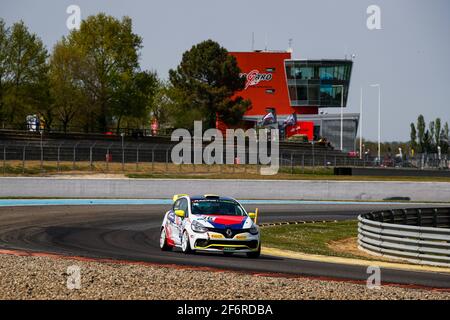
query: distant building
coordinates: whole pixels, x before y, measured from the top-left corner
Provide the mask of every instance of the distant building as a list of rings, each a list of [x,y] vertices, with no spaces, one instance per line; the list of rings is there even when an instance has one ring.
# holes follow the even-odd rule
[[[349,87],[353,62],[349,60],[292,60],[290,52],[279,52],[256,51],[252,52],[229,52],[235,57],[242,72],[241,76],[246,78],[246,88],[237,94],[252,101],[252,108],[245,113],[244,120],[251,126],[260,121],[270,111],[276,112],[277,121],[282,121],[292,114],[296,112],[298,123],[307,121],[314,122],[313,133],[315,140],[325,136],[336,149],[340,149],[340,114],[327,114],[319,113],[319,109],[326,108],[338,108],[347,106]],[[354,150],[355,141],[359,122],[359,114],[344,114],[343,139],[343,151]]]

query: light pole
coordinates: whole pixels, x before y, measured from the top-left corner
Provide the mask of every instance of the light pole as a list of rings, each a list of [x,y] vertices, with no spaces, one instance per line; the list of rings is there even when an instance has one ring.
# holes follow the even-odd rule
[[[341,88],[341,104],[340,123],[340,149],[342,152],[343,148],[343,116],[344,98],[344,85],[334,85],[332,86],[336,88],[339,87]]]
[[[372,84],[371,87],[378,87],[378,160],[380,163],[381,164],[381,122],[381,85],[379,84]]]
[[[125,134],[123,133],[121,133],[122,150],[122,171],[124,171],[124,159],[125,161],[124,152],[124,138]]]
[[[41,172],[43,172],[43,130],[40,130],[40,150],[41,148],[40,166]]]
[[[359,147],[360,159],[362,159],[362,150],[363,128],[362,119],[363,121],[363,89],[361,86],[360,91],[360,129],[360,136]]]
[[[341,126],[340,131],[341,129],[340,136],[340,148],[342,152],[343,150],[343,103],[344,91],[344,87],[342,84],[341,89],[342,87],[341,92],[341,113],[340,122]]]

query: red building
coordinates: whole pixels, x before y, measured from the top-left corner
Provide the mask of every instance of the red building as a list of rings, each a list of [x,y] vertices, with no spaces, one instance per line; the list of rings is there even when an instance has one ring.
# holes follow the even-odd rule
[[[230,52],[237,60],[239,66],[242,71],[241,76],[246,78],[246,88],[237,94],[252,101],[252,109],[246,113],[247,119],[250,116],[263,116],[267,113],[266,109],[271,108],[275,108],[278,115],[288,115],[293,113],[318,114],[318,108],[295,108],[291,106],[288,89],[285,65],[285,60],[291,60],[291,52],[256,52]]]
[[[319,114],[319,108],[346,107],[352,66],[352,61],[348,60],[293,60],[290,52],[253,51],[255,52],[229,52],[235,57],[242,72],[241,76],[246,78],[246,88],[236,94],[252,101],[252,108],[245,113],[244,118],[251,126],[260,121],[269,112],[275,112],[278,122],[281,122],[294,112],[297,116],[299,127],[305,129],[309,138],[323,136],[323,121]],[[285,131],[288,135],[296,132],[290,128]],[[310,123],[302,125],[302,120]]]

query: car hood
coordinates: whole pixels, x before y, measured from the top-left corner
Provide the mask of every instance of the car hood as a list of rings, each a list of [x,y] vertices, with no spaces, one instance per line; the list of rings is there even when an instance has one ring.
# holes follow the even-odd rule
[[[252,227],[252,220],[247,216],[240,216],[218,215],[202,215],[196,217],[193,219],[201,223],[206,227],[220,229],[244,229]]]

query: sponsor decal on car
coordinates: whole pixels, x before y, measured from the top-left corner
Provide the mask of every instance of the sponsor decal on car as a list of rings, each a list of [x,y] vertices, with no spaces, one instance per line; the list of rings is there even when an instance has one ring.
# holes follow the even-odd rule
[[[215,233],[210,233],[209,235],[211,239],[222,239],[224,238],[223,235]]]

